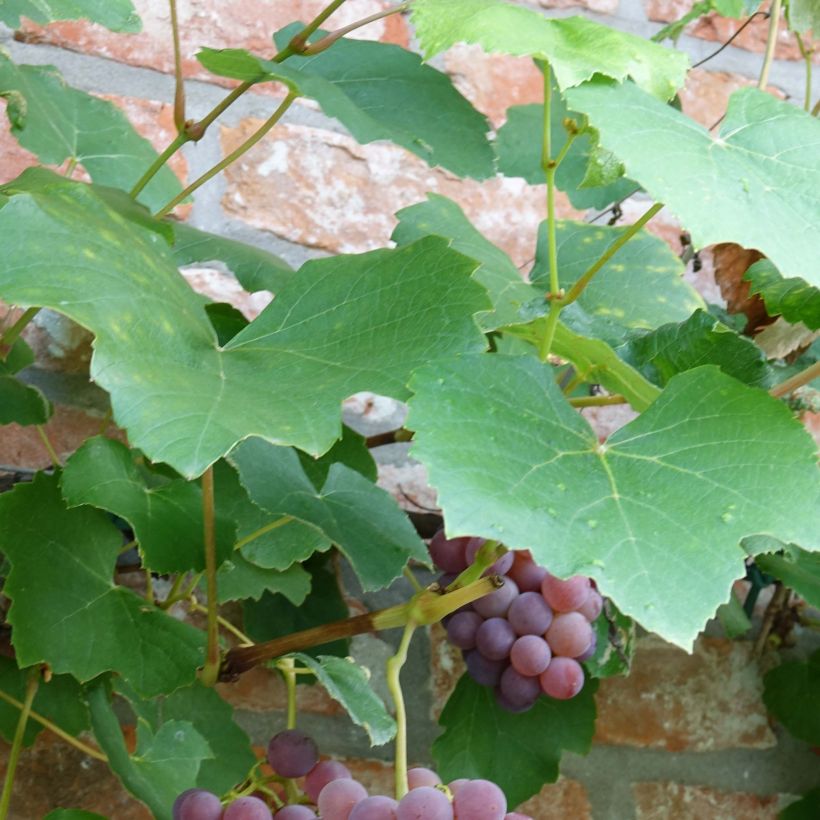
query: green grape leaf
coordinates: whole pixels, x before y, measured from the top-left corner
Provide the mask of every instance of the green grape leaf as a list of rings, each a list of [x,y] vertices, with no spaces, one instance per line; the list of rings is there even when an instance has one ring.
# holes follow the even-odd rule
[[[764,353],[752,340],[739,334],[703,310],[697,310],[692,316],[677,324],[666,324],[652,332],[631,338],[619,353],[655,383],[665,385],[675,374],[706,364],[714,364],[727,374],[745,383],[760,386],[768,386],[772,378]]]
[[[311,57],[290,57],[285,65],[266,60],[239,49],[213,50],[204,48],[196,57],[205,68],[215,74],[253,82],[280,81],[298,94],[316,100],[326,115],[338,119],[361,144],[386,138],[416,154],[432,166],[440,165],[458,175],[484,179],[494,175],[494,155],[487,138],[489,123],[455,88],[447,75],[422,62],[419,56],[399,46],[378,42],[342,38],[329,49]],[[274,35],[276,43],[283,48],[301,28],[300,24],[293,24]]]
[[[283,570],[270,569],[251,563],[241,552],[237,551],[219,567],[217,574],[218,599],[220,603],[247,598],[258,600],[265,592],[280,593],[295,605],[301,604],[310,590],[310,577],[298,562]]]
[[[109,511],[123,518],[131,525],[145,564],[155,572],[166,573],[204,570],[202,493],[198,484],[181,479],[169,480],[152,486],[140,472],[133,453],[121,442],[99,436],[87,440],[69,459],[64,469],[61,485],[63,495],[70,507],[89,505]],[[219,564],[231,554],[235,540],[234,524],[222,515],[216,514],[217,560]]]
[[[316,658],[303,654],[296,654],[295,658],[314,672],[318,681],[322,684],[330,695],[344,707],[353,722],[367,730],[372,746],[380,746],[392,740],[396,733],[396,723],[389,713],[380,697],[374,692],[369,683],[370,671],[357,664],[350,658],[323,655]]]
[[[239,472],[240,480],[254,503],[270,512],[292,516],[321,530],[349,559],[365,590],[380,589],[399,576],[410,558],[425,563],[429,561],[427,550],[406,515],[386,492],[341,462],[332,464],[322,489],[315,487],[304,470],[294,449],[276,446],[257,438],[252,438],[238,445],[229,458]]]
[[[141,21],[134,9],[131,0],[0,0],[0,21],[13,28],[19,27],[21,15],[37,23],[43,24],[59,20],[74,20],[83,18],[117,32],[135,33],[141,31]]]
[[[695,310],[706,306],[697,291],[682,279],[684,268],[680,260],[662,240],[645,231],[640,231],[631,239],[602,267],[576,301],[562,311],[560,320],[576,333],[597,338],[614,345],[622,342],[628,330],[653,329],[666,323],[683,321]],[[556,238],[560,287],[567,289],[579,279],[628,228],[600,226],[579,222],[559,220],[556,225]],[[539,229],[535,264],[529,277],[540,293],[549,289],[549,267],[546,222]]]
[[[481,263],[472,278],[486,289],[492,303],[492,310],[476,313],[476,320],[485,331],[493,330],[506,325],[513,325],[528,320],[521,315],[522,308],[540,294],[525,282],[509,256],[483,236],[470,222],[458,204],[438,194],[428,193],[427,201],[400,210],[396,215],[399,222],[390,238],[400,246],[408,245],[426,236],[436,235],[450,240],[450,245],[457,251]]]
[[[820,650],[816,650],[805,662],[793,661],[786,662],[768,672],[764,677],[763,701],[769,711],[792,735],[813,745],[820,744]]]
[[[742,637],[751,629],[752,623],[745,611],[743,605],[734,592],[732,591],[729,598],[729,601],[721,605],[716,612],[716,616],[722,627],[726,636],[731,639],[736,639]]]
[[[169,720],[153,732],[146,720],[139,720],[137,730],[137,747],[133,755],[128,754],[118,717],[111,704],[106,683],[103,679],[88,688],[88,701],[95,738],[106,755],[111,769],[121,780],[126,788],[148,806],[156,820],[173,820],[171,811],[174,800],[183,791],[194,786],[203,760],[215,757],[203,735],[189,721]]]
[[[596,679],[629,674],[636,644],[636,628],[635,621],[622,613],[609,599],[605,599],[602,613],[593,625],[596,638],[596,650],[594,656],[583,664],[588,674]]]
[[[630,77],[642,87],[664,100],[669,99],[683,83],[688,66],[688,58],[682,53],[661,47],[640,37],[622,32],[581,17],[548,18],[534,11],[494,0],[415,0],[411,11],[413,23],[423,51],[428,58],[460,42],[479,44],[485,51],[532,57],[549,62],[559,85],[563,89],[583,83],[598,74],[620,81]]]
[[[249,324],[244,315],[230,304],[219,302],[208,302],[204,307],[209,320],[217,335],[217,341],[220,346],[224,346],[243,329]]]
[[[754,561],[761,570],[775,577],[792,589],[812,607],[820,608],[820,554],[807,551],[793,544],[780,544],[782,554],[776,553],[757,554]],[[743,546],[749,544],[748,539]]]
[[[76,736],[89,728],[89,717],[80,686],[74,678],[68,675],[53,675],[48,683],[40,681],[32,706],[34,712],[50,720],[72,736]],[[27,670],[20,670],[12,659],[0,656],[0,691],[22,703],[25,696]],[[13,739],[20,714],[20,709],[0,699],[0,734],[9,744]],[[27,723],[23,740],[25,746],[31,745],[44,726],[31,718]]]
[[[624,163],[627,175],[639,182],[655,199],[665,203],[690,233],[696,248],[721,242],[733,242],[763,252],[786,278],[801,277],[814,286],[820,285],[820,205],[816,195],[820,182],[820,120],[758,89],[741,89],[732,95],[718,138],[674,108],[662,103],[631,83],[617,85],[598,80],[567,92],[569,106],[586,114],[600,133],[601,143]]]
[[[0,375],[0,425],[15,423],[25,426],[45,424],[51,416],[53,409],[49,401],[38,388],[28,385],[11,375]]]
[[[183,223],[161,223],[173,225],[172,253],[176,262],[179,266],[195,263],[219,261],[225,264],[246,291],[253,292],[266,290],[276,293],[288,283],[293,276],[293,270],[286,262],[273,254],[251,245],[197,229]]]
[[[820,289],[811,286],[802,278],[784,279],[774,265],[765,258],[753,264],[744,275],[744,279],[750,282],[750,293],[759,295],[765,303],[767,313],[772,316],[781,315],[789,322],[794,324],[801,322],[812,330],[820,329]]]
[[[365,437],[343,424],[341,438],[335,442],[331,449],[316,459],[301,451],[297,451],[302,468],[314,486],[318,489],[326,482],[331,466],[335,463],[341,463],[359,473],[373,483],[377,482],[378,474],[378,469],[367,445]]]
[[[297,562],[304,561],[315,552],[322,552],[330,549],[331,541],[317,527],[280,514],[271,514],[252,502],[232,466],[221,460],[214,467],[215,493],[217,509],[226,516],[237,523],[237,545],[247,562],[261,569],[284,571]]]
[[[0,361],[0,374],[4,375],[15,374],[34,363],[35,359],[34,353],[30,346],[22,338],[18,338],[7,351],[4,359]]]
[[[796,31],[802,33],[811,30],[815,33],[820,32],[820,2],[817,0],[788,0],[787,11],[789,27],[792,31]]]
[[[193,785],[217,794],[223,794],[241,782],[256,761],[248,736],[234,721],[232,707],[213,689],[196,682],[169,695],[148,700],[142,698],[130,687],[120,680],[116,680],[115,685],[116,692],[126,698],[137,715],[155,733],[169,721],[189,722],[208,744],[212,754],[203,760]]]
[[[702,625],[727,598],[732,581],[744,575],[743,552],[737,544],[744,535],[765,532],[812,546],[820,535],[820,490],[811,438],[783,404],[757,388],[749,388],[709,365],[676,375],[649,408],[602,444],[582,416],[569,406],[554,379],[553,369],[529,357],[472,356],[417,374],[408,424],[417,434],[412,452],[427,468],[452,536],[472,534],[501,540],[510,548],[530,548],[535,560],[562,578],[577,573],[595,576],[602,593],[616,600],[620,609],[669,641],[689,650]],[[680,577],[692,578],[686,595],[680,595]]]
[[[56,68],[49,66],[17,65],[0,52],[0,96],[7,99],[6,113],[11,123],[11,132],[21,146],[35,154],[41,162],[56,165],[70,159],[82,164],[94,182],[128,191],[157,157],[152,145],[137,133],[123,112],[111,102],[87,94],[66,84]],[[179,180],[167,166],[162,168],[140,194],[139,199],[153,209],[159,208],[182,190]]]
[[[60,495],[57,476],[38,475],[31,484],[20,484],[0,498],[0,548],[11,565],[3,593],[13,601],[8,615],[18,662],[25,666],[47,662],[55,673],[69,673],[84,682],[108,670],[118,672],[146,697],[169,691],[192,681],[203,659],[204,637],[200,631],[147,605],[145,600],[131,591],[113,583],[112,576],[123,538],[104,513],[88,508],[67,509]]]
[[[820,787],[811,790],[807,793],[799,800],[789,804],[779,815],[779,820],[815,820],[820,814]]]
[[[300,606],[295,606],[280,595],[263,594],[259,601],[244,601],[243,606],[243,620],[246,634],[256,641],[266,641],[296,632],[346,618],[350,615],[347,606],[342,596],[332,564],[326,556],[318,555],[306,562],[305,568],[311,575],[311,592]],[[331,654],[345,658],[348,653],[348,640],[334,640],[306,652],[312,657]]]
[[[197,476],[238,441],[254,434],[316,454],[326,451],[340,435],[340,401],[363,389],[404,399],[410,373],[435,358],[486,347],[472,314],[488,307],[481,287],[469,279],[477,264],[449,248],[445,241],[431,236],[409,247],[310,261],[262,314],[221,349],[200,300],[181,277],[162,237],[142,230],[107,207],[91,189],[36,168],[2,190],[13,195],[0,211],[0,231],[7,239],[0,264],[0,297],[19,305],[48,306],[62,312],[97,335],[91,377],[111,394],[115,420],[128,431],[130,442],[155,462],[165,461],[187,477]]]
[[[108,820],[104,816],[91,812],[79,809],[65,809],[61,808],[50,812],[44,818],[44,820]]]
[[[555,173],[556,187],[566,193],[574,207],[581,210],[591,208],[601,209],[634,193],[639,187],[634,181],[624,178],[620,162],[614,178],[604,177],[599,164],[602,154],[595,129],[585,129],[575,138]],[[509,177],[522,177],[532,184],[544,184],[545,173],[541,163],[542,140],[539,135],[543,133],[543,105],[531,104],[508,108],[506,123],[499,129],[495,145],[500,173]],[[554,87],[550,108],[551,122],[550,128],[553,158],[563,149],[568,137],[564,119],[572,119],[579,130],[584,129],[584,117],[568,110],[562,94]],[[595,178],[595,172],[603,175],[600,180]]]
[[[596,681],[588,681],[576,697],[563,701],[541,696],[530,710],[522,714],[512,714],[497,705],[492,688],[480,686],[464,673],[458,682],[442,712],[439,722],[445,731],[433,743],[432,752],[438,773],[446,783],[457,778],[486,779],[496,783],[505,792],[509,806],[513,807],[540,791],[543,785],[558,780],[561,754],[565,750],[583,755],[589,752],[593,736],[596,712],[593,696],[597,688]]]

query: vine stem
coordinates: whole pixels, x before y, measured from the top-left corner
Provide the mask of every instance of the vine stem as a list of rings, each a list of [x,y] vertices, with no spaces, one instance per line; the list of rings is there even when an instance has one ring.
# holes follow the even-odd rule
[[[410,620],[406,625],[396,654],[390,657],[387,662],[387,685],[394,703],[397,728],[395,742],[394,768],[395,772],[395,799],[400,800],[408,793],[407,764],[407,717],[403,694],[400,681],[400,672],[407,659],[408,649],[416,624]]]
[[[789,394],[798,388],[810,382],[816,378],[820,377],[820,360],[810,366],[774,387],[769,391],[770,395],[778,398]]]
[[[284,658],[277,666],[285,681],[287,694],[287,729],[294,729],[296,725],[297,706],[296,697],[296,685],[295,662],[294,658]]]
[[[59,458],[45,430],[43,425],[36,425],[37,432],[52,462],[54,469],[59,469],[61,465]]]
[[[753,657],[757,658],[761,657],[772,628],[776,616],[787,600],[789,591],[787,587],[780,582],[776,582],[776,588],[766,609],[761,626],[760,632],[753,647]]]
[[[222,616],[217,616],[217,623],[220,626],[236,638],[237,638],[242,646],[253,646],[253,641],[244,633]],[[192,594],[189,599],[189,610],[204,613],[208,613],[208,608],[201,605]]]
[[[175,125],[179,135],[185,132],[185,94],[182,70],[179,29],[176,0],[169,0],[170,16],[172,33],[175,73],[174,118]]]
[[[548,63],[544,62],[541,66],[544,74],[544,81],[543,128],[541,166],[545,174],[547,189],[547,221],[550,294],[552,298],[558,298],[560,294],[557,253],[555,206],[555,173],[558,163],[553,161],[551,154],[551,110],[552,94],[551,71]]]
[[[815,48],[806,48],[802,38],[799,32],[795,31],[794,33],[801,55],[803,58],[806,66],[805,79],[804,102],[803,106],[805,111],[809,112],[811,108],[812,76],[813,65],[812,58]]]
[[[38,667],[34,667],[28,672],[24,701],[22,705],[10,751],[2,794],[0,798],[0,820],[6,820],[10,805],[16,769],[22,748],[25,731],[30,714],[32,705],[39,684],[40,674]]]
[[[160,218],[164,216],[196,190],[235,161],[261,140],[281,118],[287,110],[298,97],[296,93],[291,91],[269,119],[250,137],[238,147],[187,187],[156,213],[155,217]]]
[[[628,403],[628,401],[623,395],[617,394],[605,396],[574,397],[569,399],[569,404],[575,407],[581,408],[586,407],[615,405]]]
[[[148,183],[156,174],[177,151],[183,145],[191,139],[184,133],[179,133],[160,155],[156,158],[130,191],[129,196],[135,199]]]
[[[406,2],[380,11],[334,31],[317,41],[307,46],[300,52],[302,56],[312,56],[325,50],[331,46],[338,40],[347,34],[353,31],[384,18],[395,14],[404,12],[410,8],[410,2]]]
[[[203,517],[204,544],[207,593],[207,640],[206,661],[200,678],[206,686],[213,686],[217,681],[220,664],[220,653],[218,627],[217,581],[215,521],[213,468],[209,467],[202,476]]]
[[[50,731],[88,756],[103,762],[107,762],[107,758],[103,753],[75,738],[48,719],[33,710],[29,710],[29,718],[39,723],[46,729]],[[0,691],[0,699],[12,706],[20,710],[24,709],[24,704],[1,690]]]
[[[0,336],[0,356],[4,361],[12,346],[16,342],[23,330],[33,319],[37,315],[41,308],[37,307],[30,307],[24,311],[22,315]]]
[[[770,69],[773,61],[776,48],[780,19],[782,0],[773,0],[769,13],[769,29],[765,54],[757,86],[759,90],[763,91],[767,88]]]

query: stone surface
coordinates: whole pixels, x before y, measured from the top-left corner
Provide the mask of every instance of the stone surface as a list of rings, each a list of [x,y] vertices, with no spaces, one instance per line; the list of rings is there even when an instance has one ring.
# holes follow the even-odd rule
[[[184,75],[189,78],[213,79],[193,57],[202,45],[217,48],[245,48],[267,57],[275,53],[272,41],[273,33],[295,20],[310,21],[328,4],[323,0],[293,0],[289,2],[270,2],[266,0],[247,0],[241,3],[226,3],[219,0],[179,0],[178,12]],[[65,21],[42,27],[26,22],[23,29],[25,39],[52,44],[134,65],[173,73],[174,67],[168,0],[135,0],[134,5],[142,20],[143,30],[136,34],[117,34],[85,21]],[[408,40],[407,23],[399,16],[394,15],[356,31],[352,36],[407,45]],[[372,15],[392,5],[388,0],[349,0],[324,26],[328,29],[335,29]]]
[[[686,30],[687,34],[707,40],[724,43],[737,33],[747,18],[735,19],[727,18],[711,13],[691,23]],[[657,22],[668,23],[678,20],[691,9],[694,0],[645,0],[645,8],[648,19]],[[750,51],[761,53],[765,51],[768,36],[769,20],[760,15],[741,32],[732,42],[733,46]],[[792,33],[787,30],[785,22],[781,17],[775,58],[779,60],[802,60],[796,39]],[[803,37],[807,49],[812,47],[811,37]],[[820,51],[813,55],[813,62],[820,62]],[[765,11],[770,6],[768,2],[761,4],[761,10]]]
[[[652,783],[638,783],[631,786],[637,809],[636,820],[667,820],[671,818],[678,820],[776,820],[781,802],[778,796],[761,796],[753,794],[723,792],[710,788],[665,782]]]
[[[677,751],[710,751],[735,748],[770,748],[776,743],[761,700],[762,686],[760,677],[747,643],[714,638],[700,638],[691,655],[653,636],[640,639],[630,676],[604,679],[597,694],[598,714],[596,742]]]
[[[561,777],[556,783],[545,785],[539,793],[519,806],[517,810],[531,816],[536,820],[586,820],[592,817],[592,810],[586,790],[582,783]]]
[[[190,286],[197,292],[206,296],[214,302],[230,304],[242,313],[249,321],[254,319],[272,300],[272,294],[266,291],[259,291],[255,293],[249,293],[243,289],[234,276],[229,272],[211,267],[193,267],[185,268],[180,271]]]
[[[290,241],[338,253],[356,253],[386,246],[397,219],[392,215],[401,208],[424,200],[427,192],[435,192],[456,200],[480,231],[510,254],[517,265],[526,266],[533,260],[536,228],[545,215],[544,186],[529,186],[520,179],[460,180],[440,169],[433,169],[402,148],[386,143],[359,144],[347,136],[312,127],[288,124],[279,126],[225,172],[227,189],[222,201],[226,212],[257,228],[267,230]],[[223,152],[231,152],[261,125],[259,120],[246,119],[236,128],[222,128]],[[557,214],[563,218],[577,215],[563,195],[557,197]]]

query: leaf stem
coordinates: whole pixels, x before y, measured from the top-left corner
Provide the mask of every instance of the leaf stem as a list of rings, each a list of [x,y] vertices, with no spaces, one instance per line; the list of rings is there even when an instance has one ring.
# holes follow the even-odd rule
[[[782,0],[773,0],[772,4],[769,11],[769,28],[766,49],[757,88],[764,92],[768,84],[769,73],[776,49],[782,3]]]
[[[155,215],[158,219],[164,216],[192,193],[224,169],[234,162],[262,139],[281,118],[298,96],[295,92],[291,91],[269,119],[249,138],[186,188],[158,211]]]
[[[538,340],[538,354],[541,362],[547,362],[554,338],[562,306],[559,300],[552,300],[550,303],[550,309],[545,323],[544,332]]]
[[[164,601],[160,602],[158,605],[159,608],[164,610],[168,608],[179,599],[177,596],[186,576],[184,573],[179,573],[176,578]]]
[[[812,57],[816,48],[807,48],[799,32],[795,31],[794,33],[801,55],[805,62],[806,67],[805,78],[804,105],[804,111],[809,112],[811,108],[812,78],[812,72],[813,68]]]
[[[42,308],[36,307],[31,307],[26,309],[18,319],[0,337],[0,357],[4,361],[13,345],[17,340],[24,329],[33,319]]]
[[[789,394],[798,388],[812,381],[816,378],[820,377],[820,360],[786,380],[772,388],[769,392],[772,396],[778,398]]]
[[[424,589],[417,579],[412,571],[409,566],[405,566],[403,570],[403,575],[409,582],[413,587],[416,592],[420,592]]]
[[[36,425],[36,429],[39,436],[52,462],[54,469],[59,469],[61,465],[59,458],[53,446],[50,441],[43,425]]]
[[[139,194],[156,174],[177,151],[183,145],[191,139],[184,133],[178,133],[174,139],[166,148],[151,164],[134,186],[129,193],[130,197],[136,199]]]
[[[88,756],[106,763],[108,758],[101,752],[86,744],[74,737],[51,721],[33,710],[29,710],[29,718],[39,723],[46,729],[50,731]],[[15,698],[0,690],[0,699],[12,706],[20,710],[24,709],[24,704]]]
[[[252,646],[253,642],[249,637],[229,621],[221,616],[217,616],[217,624],[239,640],[241,646]],[[189,610],[203,613],[208,613],[208,608],[199,603],[193,594],[189,598],[188,602]]]
[[[327,19],[339,8],[340,8],[346,0],[332,0],[309,24],[291,39],[286,49],[281,53],[285,55],[280,59],[285,59],[290,55],[303,53],[307,44],[309,38],[322,24]]]
[[[384,18],[408,10],[411,2],[405,2],[373,14],[334,31],[317,41],[308,45],[299,53],[303,56],[312,56],[326,50],[345,35],[353,31]]]
[[[26,726],[29,718],[33,701],[36,694],[40,678],[39,667],[32,667],[28,673],[24,700],[20,712],[8,759],[6,772],[0,804],[0,820],[6,820],[10,805],[16,768],[18,764],[24,738]]]
[[[209,467],[202,476],[203,518],[204,547],[205,557],[207,594],[207,640],[206,661],[201,674],[201,680],[207,686],[213,686],[217,679],[220,665],[220,653],[218,629],[217,581],[215,521],[213,468]]]
[[[239,550],[247,544],[267,533],[287,524],[294,520],[292,516],[286,515],[252,532],[248,535],[238,540],[234,545],[233,550]]]
[[[174,122],[179,135],[185,132],[185,92],[182,68],[179,29],[176,0],[169,0],[173,45],[175,73]]]
[[[395,772],[395,799],[400,800],[408,793],[407,766],[407,717],[403,694],[400,681],[400,672],[407,659],[409,644],[416,626],[412,621],[406,624],[397,652],[389,658],[386,665],[387,669],[387,685],[394,703],[397,728],[395,742],[394,768]]]
[[[759,659],[762,655],[773,626],[776,616],[788,599],[789,591],[787,587],[777,580],[775,585],[775,589],[764,614],[763,620],[761,624],[761,628],[753,647],[752,653],[753,657]]]
[[[540,64],[544,77],[543,93],[544,97],[541,166],[546,178],[547,192],[547,220],[550,296],[555,299],[560,297],[560,288],[558,272],[555,207],[555,173],[558,161],[553,161],[551,154],[551,113],[552,91],[550,64],[543,60]]]
[[[581,408],[586,407],[615,405],[628,403],[628,401],[623,395],[617,394],[602,396],[576,397],[568,399],[571,406]]]

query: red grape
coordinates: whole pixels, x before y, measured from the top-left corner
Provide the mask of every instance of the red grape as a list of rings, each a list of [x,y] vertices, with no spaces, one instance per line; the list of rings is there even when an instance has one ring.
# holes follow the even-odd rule
[[[313,739],[296,729],[289,729],[278,733],[269,742],[267,752],[267,759],[274,772],[283,777],[290,778],[295,778],[307,775],[316,765],[318,761],[318,749]]]
[[[573,576],[565,580],[560,579],[547,573],[542,583],[542,594],[552,609],[558,612],[567,612],[575,610],[585,602],[589,594],[590,588],[590,579],[583,576]]]
[[[551,662],[547,669],[540,676],[541,689],[548,695],[556,699],[564,700],[572,698],[580,692],[583,687],[584,679],[584,670],[574,658],[556,657]]]
[[[340,762],[333,760],[326,760],[318,763],[307,775],[304,782],[304,791],[313,803],[317,803],[319,794],[328,783],[334,780],[352,778],[351,772]]]

